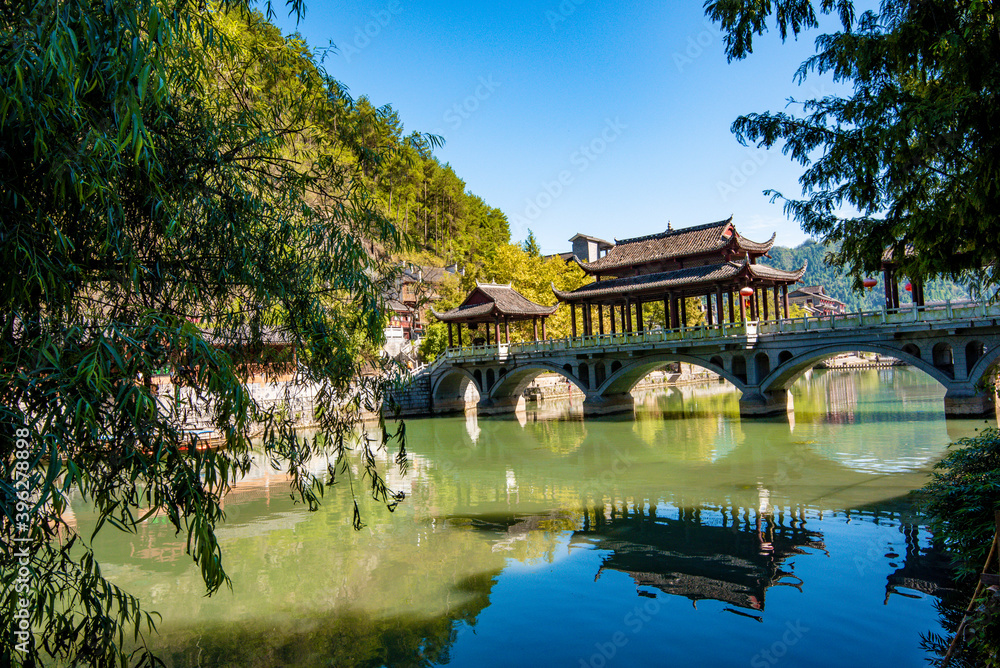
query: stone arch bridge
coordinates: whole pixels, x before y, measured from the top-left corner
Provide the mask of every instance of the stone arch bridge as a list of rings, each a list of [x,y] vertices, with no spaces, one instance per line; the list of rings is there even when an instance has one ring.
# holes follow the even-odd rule
[[[799,376],[822,360],[844,352],[861,351],[897,358],[929,375],[945,387],[944,409],[947,416],[980,416],[994,413],[994,391],[987,381],[988,372],[1000,354],[1000,305],[966,303],[876,312],[662,330],[511,344],[450,349],[422,373],[429,374],[432,411],[436,413],[467,410],[466,395],[471,383],[481,396],[476,407],[481,415],[513,412],[523,405],[525,388],[539,373],[552,372],[563,376],[585,393],[585,416],[630,411],[634,408],[630,390],[650,372],[671,362],[687,362],[719,374],[741,391],[740,413],[747,417],[783,414],[794,410],[789,388]]]

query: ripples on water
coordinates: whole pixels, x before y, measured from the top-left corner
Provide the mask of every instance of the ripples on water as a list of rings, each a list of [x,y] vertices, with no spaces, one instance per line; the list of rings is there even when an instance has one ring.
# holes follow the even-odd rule
[[[944,421],[940,388],[907,370],[817,373],[794,388],[795,414],[791,420],[741,421],[735,392],[720,384],[640,394],[635,417],[583,420],[573,403],[547,404],[517,419],[439,418],[407,421],[411,465],[406,477],[390,476],[393,487],[407,491],[407,500],[392,515],[370,506],[363,532],[351,531],[345,490],[337,489],[315,514],[291,503],[283,476],[262,469],[234,489],[226,500],[227,524],[218,530],[234,588],[206,600],[197,570],[183,554],[184,541],[154,517],[136,536],[105,536],[98,549],[107,573],[164,617],[157,645],[174,666],[380,666],[384,665],[529,666],[749,665],[759,666],[925,665],[918,634],[941,629],[934,603],[954,595],[947,568],[907,495],[922,484],[949,441],[972,433],[982,421]],[[76,510],[81,525],[90,521],[85,509]]]

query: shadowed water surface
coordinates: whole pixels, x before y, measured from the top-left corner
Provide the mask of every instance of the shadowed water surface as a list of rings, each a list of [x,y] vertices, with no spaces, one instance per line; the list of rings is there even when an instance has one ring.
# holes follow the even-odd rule
[[[760,666],[925,665],[918,634],[941,629],[934,603],[953,594],[949,573],[907,495],[922,485],[951,440],[974,433],[983,421],[944,421],[941,388],[911,370],[894,370],[816,373],[796,384],[793,420],[742,421],[738,414],[737,394],[725,385],[707,385],[639,395],[636,418],[582,419],[572,404],[549,404],[518,418],[476,420],[474,416],[408,420],[410,470],[390,481],[408,497],[393,515],[371,506],[362,532],[351,530],[346,490],[336,489],[317,513],[291,503],[283,476],[261,469],[239,485],[227,499],[228,521],[218,530],[233,588],[206,599],[198,571],[183,553],[185,542],[155,517],[135,536],[104,535],[98,549],[106,573],[163,616],[156,645],[173,666],[626,666],[645,665]],[[86,509],[77,508],[78,522],[90,522]]]

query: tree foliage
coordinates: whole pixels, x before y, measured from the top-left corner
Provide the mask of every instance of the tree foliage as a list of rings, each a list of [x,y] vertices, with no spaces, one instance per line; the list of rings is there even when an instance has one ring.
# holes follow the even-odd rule
[[[930,524],[935,536],[941,539],[954,558],[960,573],[977,578],[982,569],[996,530],[994,513],[1000,509],[1000,429],[988,428],[975,437],[962,439],[952,445],[954,449],[936,465],[932,480],[923,490]],[[979,606],[970,625],[974,631],[967,636],[959,659],[963,665],[1000,666],[1000,611],[994,601]]]
[[[380,438],[357,440],[354,429],[363,411],[379,409],[385,370],[378,355],[385,320],[382,298],[393,273],[388,254],[400,250],[402,238],[371,190],[398,160],[401,146],[372,140],[372,130],[390,122],[388,109],[360,111],[302,42],[287,39],[240,0],[207,7],[145,0],[127,3],[86,0],[41,0],[0,6],[0,115],[0,258],[6,270],[0,280],[0,487],[3,498],[0,656],[4,665],[36,665],[43,660],[72,664],[127,665],[126,642],[140,644],[154,622],[136,600],[106,580],[85,536],[78,536],[63,516],[71,496],[93,505],[103,523],[131,532],[144,517],[160,513],[182,534],[210,593],[228,582],[214,526],[225,517],[219,501],[229,485],[250,467],[251,436],[269,461],[290,473],[297,497],[314,508],[327,482],[342,481],[360,492],[362,485],[391,508],[399,499],[385,485],[373,451],[393,438],[385,425]],[[266,368],[292,374],[290,386],[316,392],[318,436],[297,438],[289,416],[255,402],[246,385],[274,341],[297,354]],[[157,394],[151,377],[171,369],[174,384],[195,393],[226,447],[200,452],[182,428],[176,405]],[[317,454],[329,458],[327,476],[317,478],[306,465]],[[31,633],[18,637],[20,611],[29,610]],[[140,651],[131,660],[153,664],[151,655]]]
[[[774,246],[769,253],[772,259],[769,264],[778,268],[793,271],[807,264],[806,272],[800,282],[804,285],[822,285],[827,294],[845,303],[849,312],[880,310],[885,306],[885,295],[882,274],[876,273],[871,276],[879,281],[875,287],[861,291],[855,290],[853,281],[848,270],[841,266],[825,262],[825,258],[838,250],[839,246],[809,240],[794,248]],[[925,295],[928,302],[958,301],[967,300],[970,296],[967,290],[957,283],[946,278],[939,278],[927,282],[924,287]],[[906,303],[905,278],[899,286],[903,307]]]
[[[828,76],[853,88],[849,96],[830,95],[797,103],[799,111],[754,113],[736,119],[732,129],[741,142],[766,147],[778,146],[806,168],[800,178],[804,199],[795,199],[767,190],[808,231],[835,245],[832,262],[849,266],[857,290],[865,274],[878,270],[884,249],[891,248],[904,276],[926,278],[942,275],[953,277],[995,296],[998,288],[996,231],[1000,209],[1000,106],[995,102],[1000,82],[1000,15],[994,2],[967,0],[884,0],[877,11],[856,12],[853,0],[707,0],[705,13],[723,27],[729,60],[746,58],[753,50],[753,41],[774,21],[782,40],[818,26],[820,14],[835,14],[841,30],[817,37],[817,54],[802,63],[795,75],[800,82],[809,75]]]

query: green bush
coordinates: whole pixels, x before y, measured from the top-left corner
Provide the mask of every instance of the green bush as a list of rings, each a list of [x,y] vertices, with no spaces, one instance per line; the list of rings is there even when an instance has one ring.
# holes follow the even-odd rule
[[[931,481],[924,489],[930,528],[943,542],[954,558],[959,574],[965,577],[977,577],[984,565],[996,531],[995,512],[1000,509],[1000,430],[989,428],[975,437],[961,439],[951,446],[955,448],[937,465]],[[957,654],[949,665],[1000,666],[1000,615],[995,598],[991,601],[986,599],[977,602],[967,624],[968,630]],[[946,646],[945,639],[932,636],[925,640],[925,645],[940,652]]]

